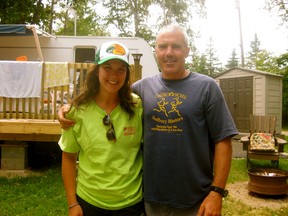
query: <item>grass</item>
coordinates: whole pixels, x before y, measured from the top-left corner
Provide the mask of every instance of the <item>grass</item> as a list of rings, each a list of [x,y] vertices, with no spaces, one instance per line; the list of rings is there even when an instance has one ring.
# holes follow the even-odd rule
[[[61,177],[61,173],[60,164],[52,166],[48,169],[42,170],[38,175],[30,175],[27,177],[16,177],[10,178],[0,177],[0,216],[46,216],[50,215],[57,216],[63,216],[68,215],[66,199],[63,185]],[[268,206],[264,208],[253,208],[238,200],[230,196],[229,196],[223,200],[223,210],[222,215],[229,216],[259,216],[257,215],[266,216],[288,215],[288,206],[280,209],[273,209]],[[249,178],[247,172],[245,159],[235,159],[232,160],[232,166],[228,180],[228,184],[243,181],[248,181]],[[282,169],[287,170],[288,166],[288,159],[280,159],[279,168]],[[271,166],[270,161],[252,161],[254,165]],[[288,152],[288,145],[286,145],[285,152]]]
[[[266,207],[256,208],[249,206],[238,200],[234,199],[230,196],[229,196],[223,200],[223,208],[222,215],[229,216],[260,216],[258,215],[265,216],[277,216],[288,215],[288,203],[285,208],[275,209],[269,208],[269,206]],[[227,183],[229,184],[242,181],[248,181],[249,177],[247,173],[246,164],[246,159],[238,159],[236,158],[232,160],[232,164],[230,172]],[[256,166],[271,167],[271,162],[263,160],[264,161],[251,160],[252,166]],[[280,159],[279,164],[279,169],[288,171],[288,159]],[[288,153],[288,145],[285,145],[284,151]],[[288,135],[284,138],[288,141]]]
[[[260,216],[258,215],[265,216],[277,216],[288,215],[288,205],[284,208],[277,209],[269,208],[269,206],[266,207],[254,208],[245,204],[245,203],[230,196],[229,196],[223,200],[223,208],[222,215],[227,216]],[[237,182],[242,181],[248,181],[249,177],[247,173],[246,164],[246,159],[232,159],[232,165],[230,173],[228,180],[228,184]],[[271,165],[270,161],[252,161],[252,166],[261,166],[270,167]],[[288,159],[280,159],[279,165],[279,169],[287,170],[288,164]]]
[[[61,171],[59,166],[55,166],[43,171],[38,175],[34,175],[27,177],[18,177],[10,178],[0,177],[0,198],[1,202],[0,209],[0,215],[3,216],[46,216],[50,215],[57,216],[68,215],[67,207],[64,189],[62,182],[61,175]]]

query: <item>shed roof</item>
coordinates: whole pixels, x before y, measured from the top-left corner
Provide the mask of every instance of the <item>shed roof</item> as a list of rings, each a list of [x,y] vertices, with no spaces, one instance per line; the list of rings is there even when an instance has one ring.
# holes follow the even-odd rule
[[[283,78],[283,76],[279,74],[276,74],[268,72],[258,70],[254,69],[250,69],[239,67],[234,67],[230,69],[229,69],[226,71],[222,73],[215,76],[214,78],[218,78],[227,73],[230,73],[231,71],[238,70],[247,71],[245,72],[254,73],[260,75],[268,76],[272,76],[276,77]]]

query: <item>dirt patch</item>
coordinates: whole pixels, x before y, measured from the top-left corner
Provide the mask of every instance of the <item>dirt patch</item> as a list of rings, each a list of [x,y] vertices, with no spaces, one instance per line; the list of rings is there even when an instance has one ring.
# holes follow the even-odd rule
[[[279,209],[284,207],[288,207],[288,194],[283,196],[266,196],[260,195],[250,192],[247,188],[248,182],[246,181],[244,182],[237,182],[233,184],[228,184],[227,187],[228,191],[229,189],[229,194],[232,198],[240,201],[247,205],[255,208],[266,207],[272,208],[275,209]]]

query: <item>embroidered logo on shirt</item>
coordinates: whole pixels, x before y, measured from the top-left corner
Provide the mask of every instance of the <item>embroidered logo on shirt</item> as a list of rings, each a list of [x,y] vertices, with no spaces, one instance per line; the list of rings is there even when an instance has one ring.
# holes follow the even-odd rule
[[[135,134],[135,128],[133,127],[124,127],[124,134],[123,132],[124,136],[127,136]]]

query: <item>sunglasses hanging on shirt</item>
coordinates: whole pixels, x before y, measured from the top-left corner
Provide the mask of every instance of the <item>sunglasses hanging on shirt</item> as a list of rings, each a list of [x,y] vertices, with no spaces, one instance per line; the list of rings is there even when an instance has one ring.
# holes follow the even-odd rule
[[[104,118],[103,119],[103,123],[105,126],[109,126],[109,128],[106,133],[106,136],[109,141],[113,141],[116,142],[116,134],[114,128],[114,127],[111,120],[110,115],[106,114]]]

